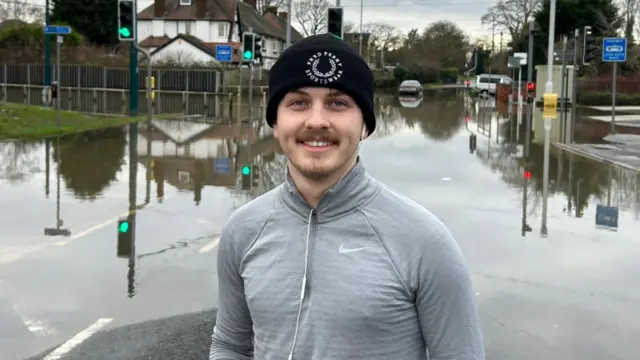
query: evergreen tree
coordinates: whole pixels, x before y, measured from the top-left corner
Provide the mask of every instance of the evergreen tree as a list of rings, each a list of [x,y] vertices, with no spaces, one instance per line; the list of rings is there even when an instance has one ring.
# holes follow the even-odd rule
[[[97,45],[114,45],[118,43],[117,28],[117,1],[111,0],[53,0],[53,10],[51,16],[51,20],[53,24],[67,24],[78,30],[90,43]]]

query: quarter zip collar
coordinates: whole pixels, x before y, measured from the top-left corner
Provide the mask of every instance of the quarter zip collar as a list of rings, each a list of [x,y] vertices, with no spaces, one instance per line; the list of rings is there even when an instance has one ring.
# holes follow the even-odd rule
[[[319,223],[328,221],[341,216],[365,204],[378,189],[378,184],[368,175],[359,156],[356,165],[335,185],[329,189],[320,201],[314,212]],[[287,166],[286,180],[279,192],[284,205],[303,218],[308,218],[312,208],[299,193],[291,177]]]

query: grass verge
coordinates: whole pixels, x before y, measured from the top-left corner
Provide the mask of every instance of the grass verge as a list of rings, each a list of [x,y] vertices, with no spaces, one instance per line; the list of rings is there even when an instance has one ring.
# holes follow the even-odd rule
[[[131,123],[146,120],[145,116],[128,117],[120,116],[99,116],[64,110],[60,110],[60,129],[58,129],[57,122],[57,114],[55,109],[44,107],[5,103],[0,105],[0,139],[13,138],[24,138],[39,137],[77,133],[86,131],[116,127]]]

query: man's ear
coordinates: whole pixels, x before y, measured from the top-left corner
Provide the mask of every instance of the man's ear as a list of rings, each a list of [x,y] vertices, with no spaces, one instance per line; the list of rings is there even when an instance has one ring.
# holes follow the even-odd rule
[[[278,127],[276,123],[275,122],[272,126],[273,131],[273,135],[277,140],[278,136]]]
[[[368,130],[366,126],[367,125],[364,125],[361,134],[361,140],[364,140],[368,135]]]

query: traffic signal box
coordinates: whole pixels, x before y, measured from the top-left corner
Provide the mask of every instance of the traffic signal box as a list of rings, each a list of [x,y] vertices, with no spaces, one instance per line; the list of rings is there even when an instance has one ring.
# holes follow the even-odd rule
[[[584,31],[583,55],[583,65],[589,64],[595,57],[595,53],[598,47],[597,44],[597,38],[592,35],[591,28],[590,26],[585,26]]]
[[[242,54],[243,58],[243,62],[247,63],[251,63],[255,61],[262,61],[262,36],[254,33],[243,33],[243,40],[242,42],[243,46],[243,50]]]
[[[132,231],[130,222],[128,218],[122,218],[118,220],[117,229],[118,234],[117,245],[117,257],[129,257],[131,252],[132,238]]]
[[[137,14],[135,6],[135,2],[131,0],[118,0],[118,37],[120,41],[136,41],[135,31],[136,21]]]
[[[329,7],[328,10],[328,15],[327,32],[341,39],[343,38],[343,8],[339,7]]]
[[[249,165],[243,165],[241,171],[241,179],[242,187],[241,185],[242,190],[250,190],[252,186],[251,181],[251,166]]]

